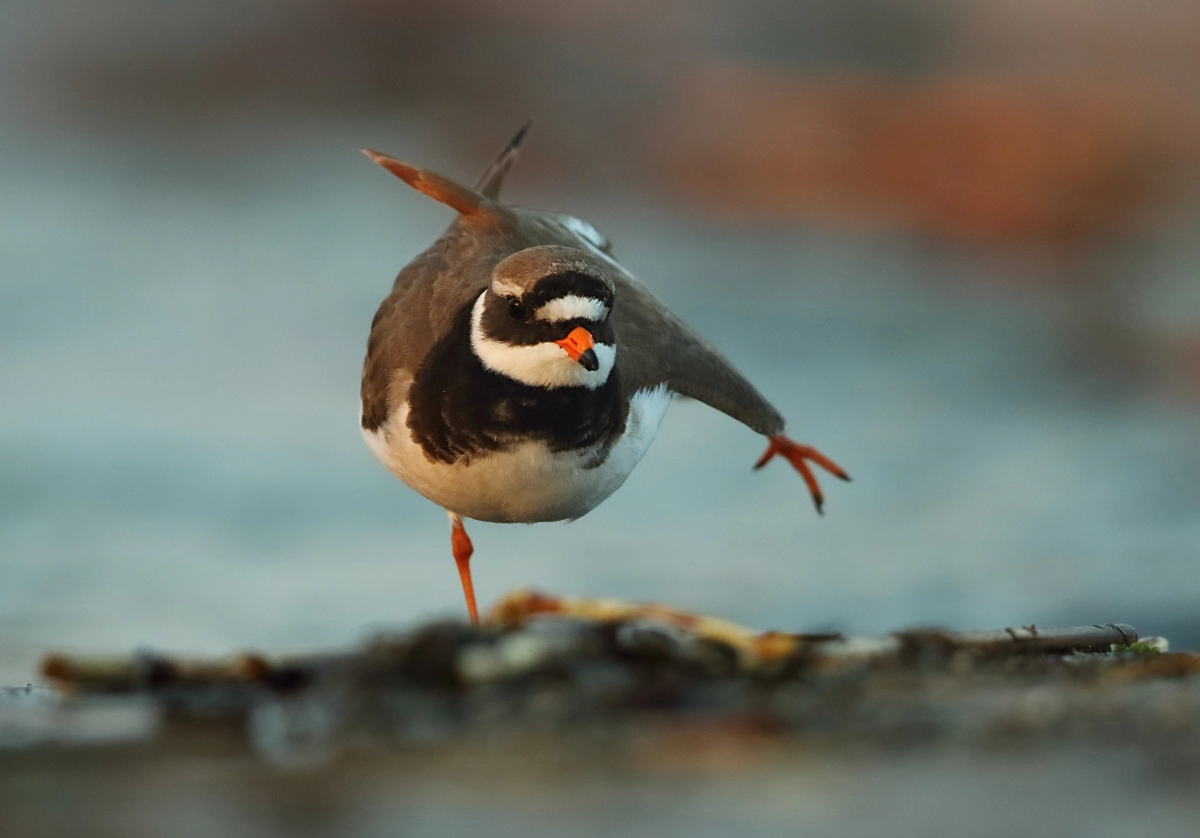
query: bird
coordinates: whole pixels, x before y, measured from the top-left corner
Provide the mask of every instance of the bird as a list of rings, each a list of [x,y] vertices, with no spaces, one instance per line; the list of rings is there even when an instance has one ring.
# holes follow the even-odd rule
[[[578,519],[617,491],[646,452],[673,396],[689,397],[719,410],[767,439],[756,469],[780,455],[800,473],[820,514],[824,498],[810,463],[846,481],[847,472],[823,454],[786,436],[784,417],[730,362],[664,305],[616,260],[611,243],[591,224],[570,214],[519,207],[500,201],[500,191],[529,127],[528,122],[502,149],[473,188],[368,148],[363,154],[419,192],[457,211],[446,232],[401,271],[371,322],[361,382],[360,428],[371,452],[393,474],[449,514],[452,550],[471,624],[480,623],[470,566],[474,548],[463,519],[507,523],[529,523]]]

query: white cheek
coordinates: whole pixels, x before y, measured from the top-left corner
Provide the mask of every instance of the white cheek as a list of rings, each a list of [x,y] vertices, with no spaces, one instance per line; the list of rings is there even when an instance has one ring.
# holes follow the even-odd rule
[[[481,319],[485,292],[477,300],[472,311],[471,326],[471,347],[485,367],[527,385],[552,389],[562,387],[584,387],[595,390],[607,381],[615,362],[615,347],[605,344],[596,344],[593,348],[598,360],[598,370],[589,371],[576,361],[570,358],[562,347],[552,342],[543,343],[527,346],[514,346],[487,337],[482,330]]]

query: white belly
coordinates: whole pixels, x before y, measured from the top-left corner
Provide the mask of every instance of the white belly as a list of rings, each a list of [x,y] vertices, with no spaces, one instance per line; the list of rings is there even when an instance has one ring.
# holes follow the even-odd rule
[[[522,442],[504,451],[474,456],[467,465],[431,461],[412,437],[406,424],[407,404],[375,432],[363,431],[368,447],[388,469],[416,491],[450,511],[472,519],[502,523],[554,521],[581,517],[611,495],[626,479],[648,449],[670,402],[670,393],[663,386],[634,394],[625,430],[601,466],[584,468],[597,451],[552,453],[544,442]]]

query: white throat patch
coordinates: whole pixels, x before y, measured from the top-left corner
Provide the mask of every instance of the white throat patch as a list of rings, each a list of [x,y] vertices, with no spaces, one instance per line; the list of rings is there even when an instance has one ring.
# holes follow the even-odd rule
[[[596,371],[589,371],[576,361],[570,358],[565,349],[553,342],[548,342],[524,346],[516,346],[490,338],[484,333],[481,322],[485,297],[489,293],[485,290],[477,299],[472,309],[470,340],[472,350],[487,368],[524,384],[551,389],[562,387],[585,387],[589,389],[599,388],[607,381],[615,362],[615,346],[597,343],[593,347],[599,366]]]

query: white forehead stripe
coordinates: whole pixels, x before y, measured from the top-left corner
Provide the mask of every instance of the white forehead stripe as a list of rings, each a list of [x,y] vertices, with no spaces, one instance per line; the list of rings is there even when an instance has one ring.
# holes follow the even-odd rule
[[[511,296],[520,297],[524,290],[518,285],[505,282],[501,280],[496,280],[492,286],[493,292],[499,296]]]
[[[615,362],[615,347],[597,342],[593,347],[598,363],[598,370],[590,371],[571,358],[562,347],[553,342],[519,346],[491,338],[483,331],[482,316],[486,291],[476,301],[472,311],[470,342],[473,351],[486,368],[528,385],[552,389],[563,387],[584,387],[595,390],[607,381]]]
[[[569,294],[551,300],[544,304],[536,310],[534,315],[536,319],[553,322],[558,322],[576,319],[584,319],[598,322],[604,320],[608,313],[607,307],[601,300],[591,297],[583,297],[573,294]]]

